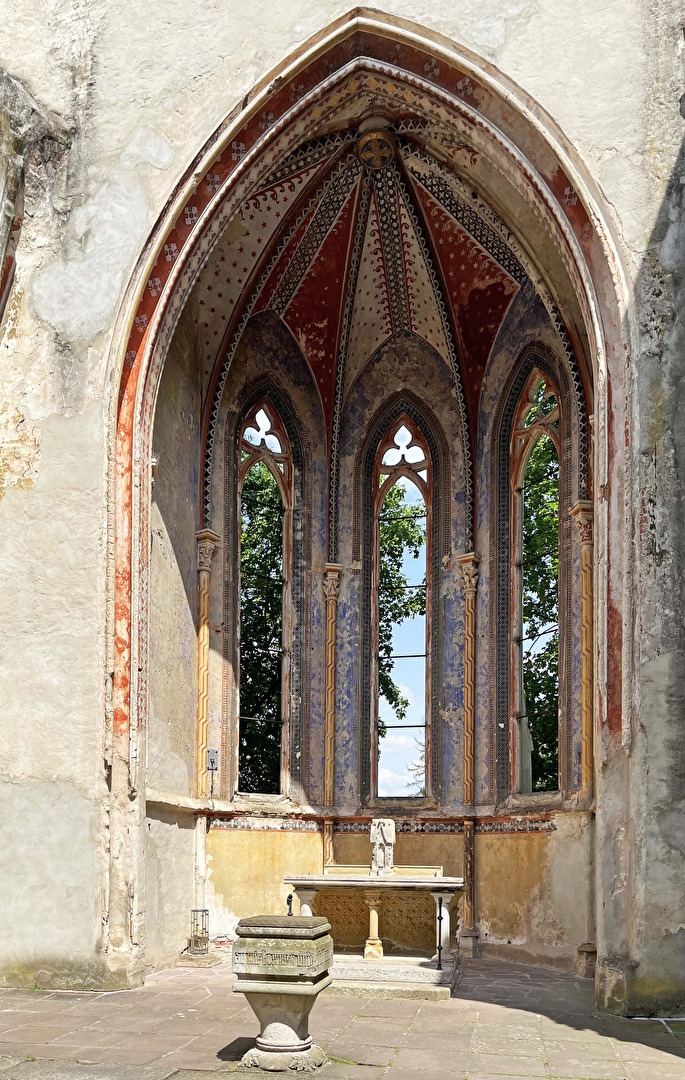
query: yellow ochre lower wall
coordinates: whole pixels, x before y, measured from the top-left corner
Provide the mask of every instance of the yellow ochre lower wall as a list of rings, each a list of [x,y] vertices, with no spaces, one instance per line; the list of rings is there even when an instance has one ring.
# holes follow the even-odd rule
[[[594,940],[592,877],[592,818],[589,814],[559,813],[554,818],[555,831],[523,833],[475,833],[476,907],[483,955],[496,955],[510,959],[581,970],[583,961],[578,954],[579,947]]]
[[[213,828],[207,833],[207,903],[210,913],[210,936],[215,937],[225,935],[231,937],[239,918],[265,914],[286,914],[288,889],[282,882],[286,874],[318,874],[322,873],[323,845],[322,833],[305,831]],[[293,909],[297,913],[297,902]]]
[[[580,970],[579,947],[594,940],[592,893],[592,816],[586,813],[556,813],[550,831],[476,832],[475,845],[477,922],[484,954]],[[323,839],[319,831],[256,828],[213,828],[207,835],[207,905],[210,910],[210,935],[231,937],[238,919],[257,914],[286,914],[288,889],[282,882],[285,874],[321,874],[323,867]],[[463,835],[456,833],[432,834],[400,832],[395,849],[395,866],[414,865],[442,866],[445,876],[463,876]],[[333,898],[318,905],[338,927],[337,945],[359,947],[366,914],[361,896],[347,904],[350,910],[346,915],[339,900]],[[367,865],[371,859],[369,837],[361,833],[335,833],[334,840],[335,862],[348,865]],[[381,910],[381,933],[400,949],[410,946],[405,922],[389,903],[385,919]],[[408,926],[413,918],[422,950],[431,947],[431,899],[426,897],[426,911],[407,912]]]

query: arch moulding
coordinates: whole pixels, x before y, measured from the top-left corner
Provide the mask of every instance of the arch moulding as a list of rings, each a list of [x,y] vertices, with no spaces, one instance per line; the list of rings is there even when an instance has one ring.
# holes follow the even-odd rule
[[[276,166],[287,152],[306,139],[353,98],[359,78],[382,94],[402,94],[440,126],[451,125],[483,161],[482,183],[495,174],[529,206],[531,217],[557,253],[555,267],[533,267],[530,273],[542,297],[553,306],[584,368],[584,378],[595,387],[594,491],[600,493],[594,510],[598,552],[608,552],[608,532],[621,536],[623,463],[619,456],[624,427],[623,374],[627,344],[622,335],[628,313],[629,290],[610,219],[592,179],[552,119],[531,98],[493,66],[457,44],[416,25],[365,9],[356,9],[321,31],[257,86],[212,135],[183,176],[151,234],[131,278],[119,312],[108,361],[107,384],[111,389],[110,428],[110,540],[108,674],[112,681],[108,717],[111,764],[110,842],[114,857],[110,867],[108,949],[110,964],[126,982],[142,978],[144,945],[143,845],[141,825],[145,811],[144,751],[147,703],[147,614],[151,439],[156,396],[168,345],[197,275],[240,203]],[[620,621],[611,636],[613,650],[621,650],[622,555],[618,552],[596,566],[597,609]],[[603,650],[598,659],[596,708],[601,723],[607,714],[621,718],[620,666]],[[531,237],[518,235],[515,221],[506,222],[522,253],[536,249]],[[500,211],[503,204],[496,192],[484,190]],[[607,641],[607,627],[597,626],[596,641]]]

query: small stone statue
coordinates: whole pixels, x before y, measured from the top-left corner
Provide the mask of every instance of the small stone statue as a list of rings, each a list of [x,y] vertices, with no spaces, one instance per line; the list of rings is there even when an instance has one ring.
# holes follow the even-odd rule
[[[380,876],[394,873],[393,850],[396,838],[395,822],[390,819],[373,819],[371,823],[370,838],[372,846],[372,856],[370,872],[371,876]]]

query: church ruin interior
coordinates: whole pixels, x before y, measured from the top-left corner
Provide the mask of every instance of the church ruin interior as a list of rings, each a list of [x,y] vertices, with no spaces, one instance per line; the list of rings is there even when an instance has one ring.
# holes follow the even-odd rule
[[[288,880],[370,866],[372,827],[385,868],[464,881],[446,902],[460,955],[547,966],[594,978],[598,1007],[631,1015],[678,1009],[684,1001],[683,816],[679,642],[678,559],[656,535],[677,533],[679,497],[653,462],[678,393],[654,388],[678,344],[660,315],[667,285],[646,285],[650,267],[627,265],[613,214],[589,165],[534,95],[473,50],[398,17],[356,8],[290,49],[280,42],[277,62],[232,103],[193,144],[121,273],[116,311],[66,345],[70,293],[47,311],[48,269],[38,266],[32,300],[45,326],[55,318],[61,364],[97,397],[95,419],[56,436],[52,474],[17,421],[13,455],[34,454],[10,492],[27,503],[73,470],[84,505],[59,504],[65,530],[81,539],[60,573],[82,560],[90,586],[60,585],[60,611],[70,595],[80,664],[54,654],[35,700],[68,670],[55,744],[46,739],[42,708],[21,719],[47,780],[65,784],[58,814],[40,784],[21,813],[60,826],[54,843],[34,827],[44,869],[21,861],[31,914],[0,968],[0,984],[109,989],[140,985],[148,973],[174,963],[187,944],[192,912],[208,912],[208,939],[230,943],[239,919],[298,907],[329,918],[336,949],[359,954],[369,943],[369,905],[359,889],[330,887],[303,898]],[[22,340],[25,248],[41,251],[36,191],[17,173],[2,281],[4,347],[31,353]],[[383,954],[432,956],[436,946],[435,896],[412,890],[385,894],[372,911]],[[166,169],[164,145],[145,129],[126,160]],[[64,899],[61,930],[35,942],[53,902],[40,881],[52,874]],[[663,178],[659,222],[681,220]],[[80,351],[104,358],[98,375],[78,375]],[[135,217],[129,203],[104,193],[113,220]],[[53,574],[45,547],[27,582]],[[61,875],[67,853],[79,852],[67,887]],[[89,233],[85,225],[77,265],[88,267]],[[54,156],[68,135],[48,127]],[[71,289],[69,261],[54,264]],[[65,417],[80,416],[64,389]],[[20,514],[22,539],[36,528]]]

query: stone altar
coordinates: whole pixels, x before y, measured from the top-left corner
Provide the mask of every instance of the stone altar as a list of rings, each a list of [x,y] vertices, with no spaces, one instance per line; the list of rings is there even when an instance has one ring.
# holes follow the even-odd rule
[[[379,934],[379,916],[383,895],[391,889],[410,893],[429,892],[435,901],[436,917],[436,944],[442,944],[442,957],[445,962],[454,952],[454,944],[451,938],[449,905],[452,897],[463,894],[464,879],[432,876],[407,876],[397,873],[372,877],[370,873],[365,875],[335,875],[331,874],[315,875],[285,876],[284,883],[292,889],[300,903],[300,915],[311,915],[316,897],[319,892],[348,890],[361,891],[369,908],[369,934],[364,951],[365,959],[376,960],[383,956],[382,944]],[[442,923],[438,924],[438,914],[441,909]]]
[[[243,1055],[242,1064],[270,1071],[311,1071],[327,1061],[325,1053],[315,1045],[309,1032],[309,1015],[319,993],[332,983],[329,971],[333,958],[333,941],[329,934],[331,928],[326,919],[318,917],[258,916],[241,920],[236,929],[237,940],[233,950],[233,970],[237,977],[233,992],[244,993],[261,1026],[255,1047]]]

